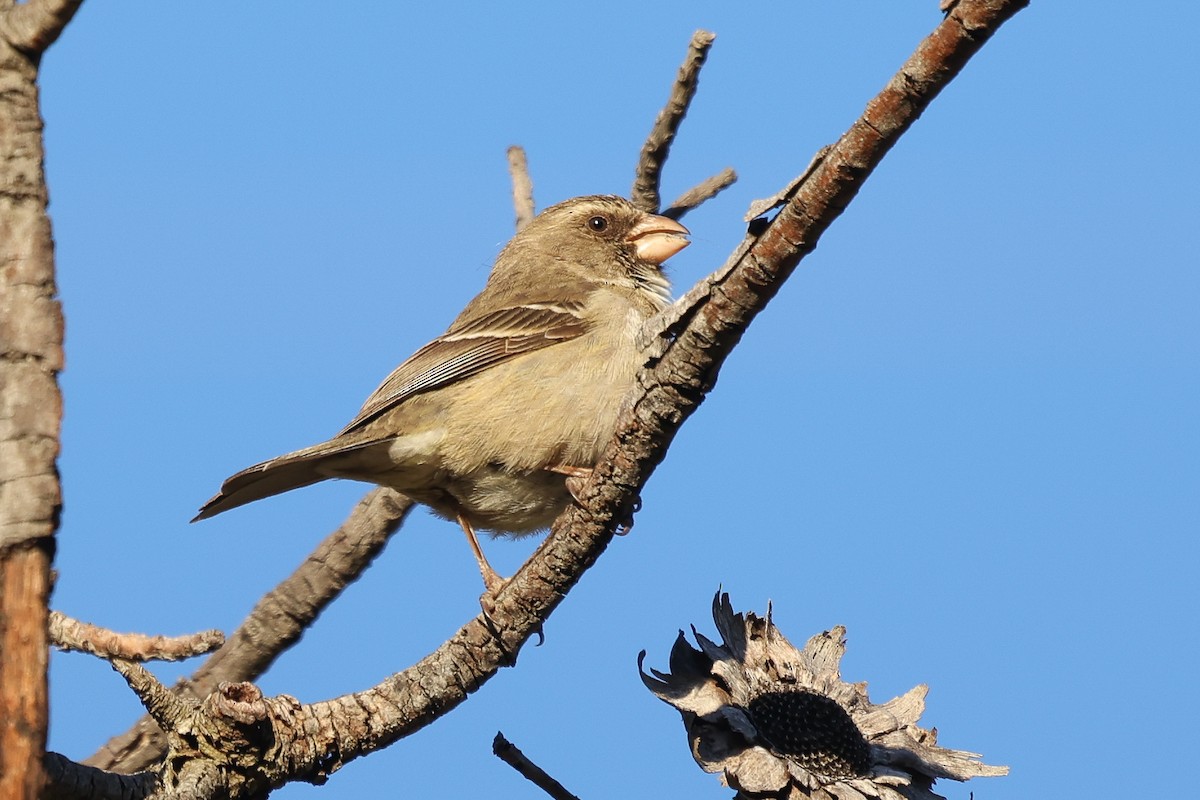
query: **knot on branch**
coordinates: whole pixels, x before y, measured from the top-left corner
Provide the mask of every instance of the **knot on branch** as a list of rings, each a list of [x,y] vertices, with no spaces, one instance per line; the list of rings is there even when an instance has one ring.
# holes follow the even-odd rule
[[[261,691],[254,685],[246,682],[236,683],[223,682],[215,692],[209,695],[202,705],[202,710],[231,728],[231,733],[235,733],[241,729],[255,728],[268,721],[268,707]]]
[[[273,784],[268,770],[277,744],[271,704],[257,687],[249,683],[223,683],[167,731],[168,751],[161,776],[161,787],[166,793],[186,791],[200,797],[245,797],[264,796]]]

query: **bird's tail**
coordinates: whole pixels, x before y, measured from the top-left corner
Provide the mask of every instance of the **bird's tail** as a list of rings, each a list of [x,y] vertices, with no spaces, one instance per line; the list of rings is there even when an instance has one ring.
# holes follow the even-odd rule
[[[373,443],[369,442],[342,445],[327,442],[266,461],[243,470],[225,480],[219,492],[202,506],[192,522],[208,518],[237,507],[265,498],[303,487],[334,477],[327,469],[322,469],[322,462],[329,458],[342,455]]]

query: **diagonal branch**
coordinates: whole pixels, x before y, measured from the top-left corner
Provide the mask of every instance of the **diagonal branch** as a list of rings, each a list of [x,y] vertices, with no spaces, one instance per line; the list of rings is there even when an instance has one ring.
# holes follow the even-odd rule
[[[788,193],[785,207],[758,236],[750,235],[712,279],[705,279],[674,312],[679,320],[660,341],[660,350],[639,378],[640,386],[591,482],[580,493],[581,506],[570,508],[556,523],[553,534],[532,557],[529,571],[550,562],[563,572],[592,563],[612,538],[613,523],[632,512],[636,497],[684,420],[698,406],[715,381],[719,368],[758,312],[764,308],[803,257],[814,249],[820,236],[843,211],[890,148],[1001,25],[1028,4],[1028,0],[964,0],[923,42],[847,131]],[[564,593],[573,579],[556,583],[551,589]]]
[[[697,90],[700,70],[715,39],[715,34],[701,29],[693,34],[687,55],[679,71],[667,103],[658,116],[641,152],[630,197],[633,203],[644,210],[656,212],[661,208],[660,190],[661,174],[677,131]]]
[[[893,144],[999,26],[1027,4],[1029,0],[962,0],[839,140],[782,199],[783,209],[764,229],[749,236],[721,269],[689,294],[641,375],[603,460],[579,494],[579,502],[558,518],[548,539],[498,593],[490,616],[473,620],[421,662],[365,691],[306,706],[288,697],[261,699],[250,686],[223,686],[220,692],[253,698],[247,720],[257,726],[270,721],[269,759],[257,762],[255,775],[275,786],[296,779],[318,781],[351,760],[411,734],[453,709],[501,668],[508,665],[612,539],[616,526],[633,512],[638,493],[662,458],[679,427],[702,401],[723,362],[752,321],[847,204]],[[230,775],[228,764],[195,768],[204,774]]]
[[[173,753],[162,789],[167,793],[189,786],[207,786],[202,796],[248,797],[295,779],[318,782],[349,761],[411,734],[453,709],[514,657],[611,541],[618,524],[632,513],[639,493],[681,425],[703,399],[724,360],[751,322],[853,197],[887,151],[1000,25],[1028,4],[1028,0],[961,0],[838,142],[781,196],[782,210],[765,226],[757,226],[724,266],[687,295],[660,336],[601,464],[534,555],[497,594],[490,616],[476,618],[419,663],[362,692],[304,706],[291,697],[265,698],[248,684],[224,684],[202,704],[214,733],[206,736],[204,746],[187,753]],[[222,747],[236,733],[242,758],[254,747],[258,755],[248,769],[229,758],[217,763]],[[200,718],[193,718],[189,731],[198,733]]]

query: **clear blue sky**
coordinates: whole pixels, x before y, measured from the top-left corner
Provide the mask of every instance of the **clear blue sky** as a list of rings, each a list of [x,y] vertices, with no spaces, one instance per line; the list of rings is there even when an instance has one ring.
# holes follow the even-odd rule
[[[1119,797],[1194,761],[1200,510],[1200,273],[1193,234],[1200,214],[1195,3],[1035,3],[1001,31],[896,148],[747,336],[649,484],[633,534],[616,542],[547,624],[547,640],[433,728],[342,770],[325,788],[289,787],[280,797],[540,796],[489,750],[498,729],[580,796],[728,796],[688,755],[677,716],[636,680],[636,652],[662,668],[677,630],[693,623],[710,635],[709,598],[723,584],[739,609],[774,609],[781,628],[796,642],[839,623],[850,629],[843,674],[883,701],[921,682],[932,685],[926,717],[945,743],[1012,767],[1012,777],[940,786],[952,798]],[[844,129],[938,20],[935,1],[773,4],[524,4],[486,15],[460,5],[88,3],[43,61],[49,180],[67,327],[65,494],[56,608],[117,629],[172,634],[216,626],[228,631],[339,522],[364,488],[350,482],[309,488],[190,526],[186,522],[230,472],[336,433],[389,369],[442,329],[480,285],[513,224],[504,148],[518,142],[528,149],[539,208],[575,194],[628,191],[637,152],[696,27],[718,33],[697,99],[666,169],[668,198],[729,164],[742,181],[688,219],[695,244],[670,262],[680,290],[720,264],[740,239],[747,203],[777,190]],[[364,687],[416,661],[478,611],[479,577],[457,527],[421,513],[260,685],[311,702]],[[141,713],[121,679],[94,658],[55,656],[51,747],[80,759]],[[500,571],[512,572],[532,543],[484,543]]]

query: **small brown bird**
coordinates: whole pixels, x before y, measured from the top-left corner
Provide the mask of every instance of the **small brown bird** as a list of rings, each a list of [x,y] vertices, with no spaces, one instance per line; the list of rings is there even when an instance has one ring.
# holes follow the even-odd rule
[[[366,401],[359,413],[337,436],[325,442],[260,463],[231,476],[192,521],[204,519],[240,505],[331,478],[355,479],[393,488],[460,524],[469,540],[490,595],[504,583],[482,555],[475,530],[521,537],[546,528],[570,503],[574,488],[591,473],[613,431],[621,403],[645,359],[636,342],[643,323],[669,302],[669,286],[660,264],[687,245],[688,230],[675,220],[647,213],[616,196],[588,196],[571,199],[546,209],[515,236],[499,254],[486,285],[446,331],[397,367]]]

